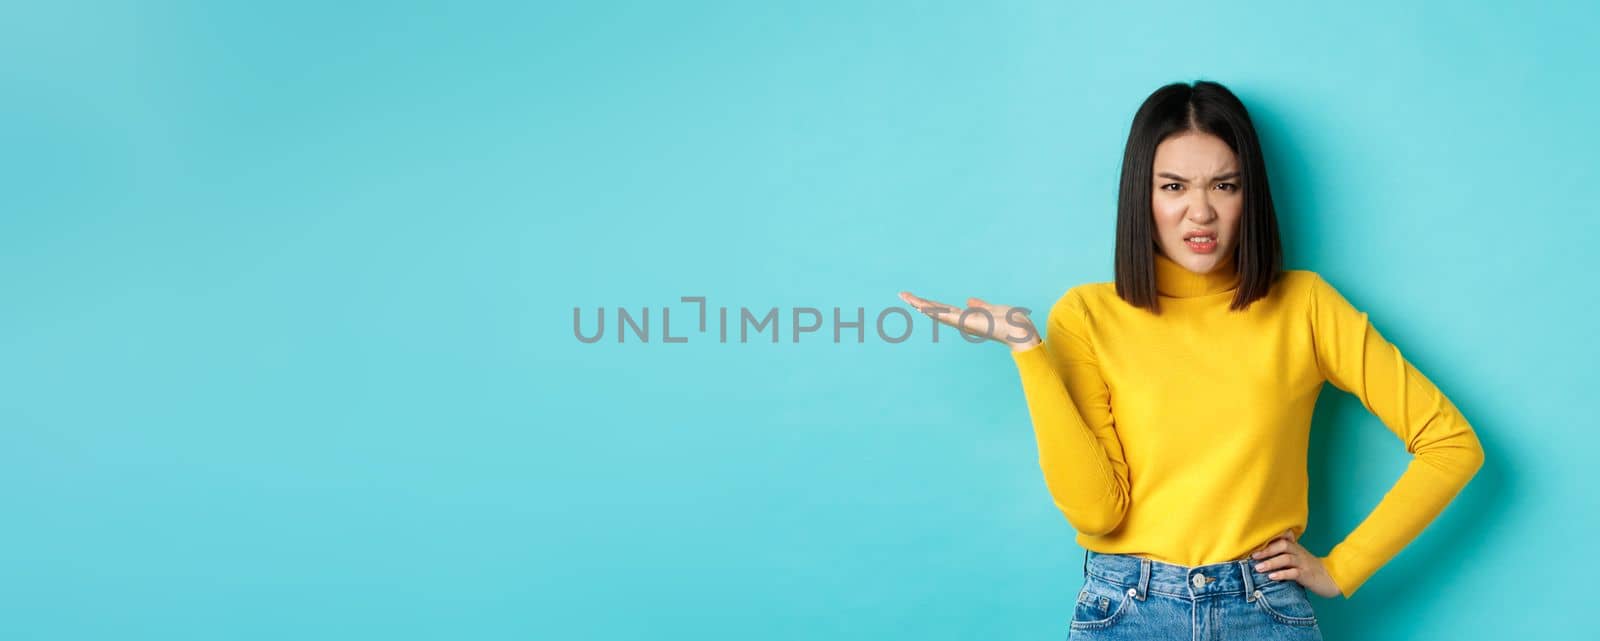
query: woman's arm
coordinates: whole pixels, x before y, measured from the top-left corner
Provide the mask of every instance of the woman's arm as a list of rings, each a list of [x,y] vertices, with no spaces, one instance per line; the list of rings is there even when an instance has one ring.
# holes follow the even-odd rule
[[[1310,320],[1318,365],[1326,380],[1358,397],[1366,408],[1404,443],[1413,460],[1376,507],[1322,562],[1347,599],[1374,573],[1417,536],[1461,490],[1483,465],[1484,453],[1476,434],[1459,410],[1389,342],[1371,324],[1367,314],[1354,308],[1336,289],[1316,274],[1310,292]]]
[[[1114,530],[1122,521],[1130,503],[1129,471],[1111,413],[1109,394],[1085,331],[1087,319],[1077,292],[1069,291],[1054,305],[1048,316],[1044,343],[1011,353],[1019,372],[1038,447],[1040,467],[1055,504],[1079,533],[1100,535]]]

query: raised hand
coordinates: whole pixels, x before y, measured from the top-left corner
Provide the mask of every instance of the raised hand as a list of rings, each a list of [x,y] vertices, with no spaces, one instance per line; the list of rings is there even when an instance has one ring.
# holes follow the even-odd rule
[[[1015,351],[1023,351],[1041,343],[1038,333],[1028,316],[1029,309],[1021,307],[990,304],[975,297],[967,299],[968,308],[960,308],[924,299],[905,292],[900,292],[899,297],[919,311],[939,322],[956,328],[971,336],[981,336],[1007,344]]]

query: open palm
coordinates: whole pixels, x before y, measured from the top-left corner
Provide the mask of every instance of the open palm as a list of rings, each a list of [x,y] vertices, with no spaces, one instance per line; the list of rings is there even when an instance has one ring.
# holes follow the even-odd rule
[[[957,328],[969,335],[980,336],[1008,344],[1015,351],[1023,351],[1041,343],[1037,331],[1028,316],[1029,309],[1015,306],[990,304],[977,298],[968,298],[968,308],[961,308],[921,298],[906,292],[900,292],[900,298],[921,312],[941,323]]]

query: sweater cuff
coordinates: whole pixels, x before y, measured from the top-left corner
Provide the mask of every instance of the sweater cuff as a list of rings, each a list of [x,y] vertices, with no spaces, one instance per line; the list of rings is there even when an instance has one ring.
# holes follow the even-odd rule
[[[1009,350],[1012,356],[1014,361],[1020,365],[1027,364],[1032,364],[1035,362],[1045,362],[1045,352],[1042,341],[1022,350]]]
[[[1324,567],[1347,600],[1367,581],[1375,569],[1365,556],[1356,551],[1348,544],[1337,545],[1322,561]]]

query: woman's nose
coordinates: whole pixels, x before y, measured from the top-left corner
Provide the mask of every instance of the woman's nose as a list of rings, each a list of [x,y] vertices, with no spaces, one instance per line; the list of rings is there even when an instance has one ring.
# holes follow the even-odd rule
[[[1197,203],[1191,204],[1188,209],[1187,216],[1191,220],[1202,223],[1208,223],[1216,218],[1217,214],[1207,201],[1202,199]]]
[[[1191,201],[1188,208],[1188,217],[1198,222],[1207,222],[1214,218],[1216,214],[1210,204],[1208,190],[1193,190]]]

